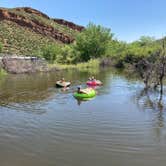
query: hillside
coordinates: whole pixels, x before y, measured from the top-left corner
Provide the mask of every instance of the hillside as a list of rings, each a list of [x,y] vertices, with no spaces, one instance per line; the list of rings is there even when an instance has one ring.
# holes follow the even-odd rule
[[[10,9],[4,8],[0,8],[0,40],[3,44],[3,52],[21,54],[27,55],[29,54],[33,54],[39,50],[44,46],[48,44],[54,43],[59,44],[69,44],[73,42],[77,34],[85,28],[83,27],[62,19],[52,18],[51,18],[45,14],[37,10],[28,7],[25,7],[21,8],[14,8]]]

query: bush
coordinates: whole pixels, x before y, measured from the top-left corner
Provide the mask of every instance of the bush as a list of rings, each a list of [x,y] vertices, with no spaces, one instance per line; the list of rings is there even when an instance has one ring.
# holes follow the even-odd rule
[[[41,52],[42,52],[41,55],[42,53],[42,57],[43,57],[48,61],[52,63],[54,62],[59,55],[60,53],[61,55],[61,47],[57,45],[49,45],[45,47],[44,47]]]
[[[2,44],[0,42],[0,54],[2,51]]]
[[[61,63],[69,64],[76,63],[79,61],[79,54],[74,48],[72,45],[65,45],[65,46],[61,48],[61,50],[60,54],[58,54],[56,61],[56,62]]]

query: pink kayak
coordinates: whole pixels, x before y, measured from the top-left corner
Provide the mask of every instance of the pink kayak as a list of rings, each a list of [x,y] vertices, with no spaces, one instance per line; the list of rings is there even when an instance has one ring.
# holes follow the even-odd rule
[[[87,81],[87,83],[86,84],[90,86],[98,86],[102,85],[102,82],[98,80],[94,80],[96,81]]]

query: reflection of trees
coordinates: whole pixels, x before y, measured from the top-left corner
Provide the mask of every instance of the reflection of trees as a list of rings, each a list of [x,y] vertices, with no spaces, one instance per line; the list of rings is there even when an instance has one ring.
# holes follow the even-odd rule
[[[160,95],[158,98],[158,91],[156,90],[150,89],[152,90],[147,90],[146,88],[136,93],[136,99],[138,106],[142,106],[143,109],[149,108],[153,110],[158,110],[163,111],[165,109],[164,106],[164,101],[163,97],[162,99]]]
[[[45,74],[45,77],[42,77],[42,75],[37,75],[39,76],[34,75],[28,76],[30,75],[12,76],[9,75],[6,79],[1,82],[0,87],[0,104],[3,105],[10,103],[17,103],[32,102],[44,100],[48,98],[52,95],[52,93],[49,89],[51,83],[47,78]]]
[[[154,90],[147,90],[146,88],[136,93],[135,100],[138,107],[139,108],[142,110],[152,109],[150,110],[155,111],[154,115],[156,116],[155,119],[156,125],[160,127],[163,127],[164,125],[164,121],[163,112],[165,109],[165,105],[163,99],[161,102],[161,98],[156,95],[159,93]]]

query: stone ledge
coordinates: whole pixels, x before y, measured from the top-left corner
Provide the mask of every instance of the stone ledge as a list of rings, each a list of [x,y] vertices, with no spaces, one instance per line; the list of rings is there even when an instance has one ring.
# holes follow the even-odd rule
[[[8,73],[19,74],[24,73],[28,73],[43,72],[47,72],[49,71],[48,64],[45,60],[46,59],[36,57],[26,56],[21,56],[5,54],[0,54],[4,56],[1,56],[0,59],[0,64],[1,68],[5,69]]]

